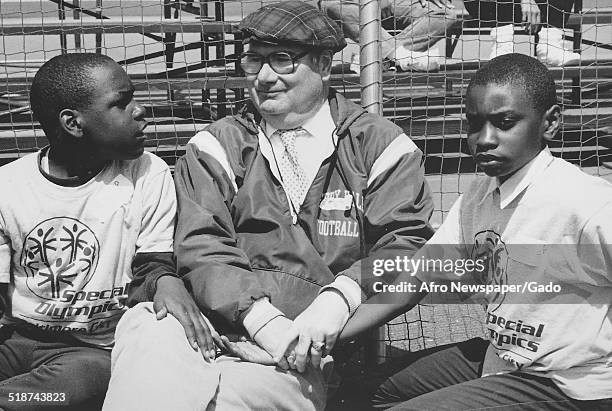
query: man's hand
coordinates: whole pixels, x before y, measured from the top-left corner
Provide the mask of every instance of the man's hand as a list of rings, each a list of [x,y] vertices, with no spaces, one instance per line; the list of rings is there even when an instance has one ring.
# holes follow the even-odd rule
[[[289,365],[283,355],[286,348],[281,347],[282,338],[288,333],[293,322],[289,319],[283,316],[278,316],[269,322],[258,331],[257,331],[253,337],[254,341],[274,358],[274,362],[281,368],[285,370],[289,369]]]
[[[294,321],[289,331],[283,338],[280,350],[274,358],[276,362],[280,360],[280,355],[294,357],[295,361],[292,367],[301,372],[305,370],[309,354],[313,367],[319,367],[321,358],[332,349],[339,334],[349,318],[349,309],[344,299],[336,290],[326,290],[319,295]]]
[[[229,355],[239,358],[245,361],[266,365],[274,365],[276,364],[272,357],[268,352],[252,341],[248,341],[244,336],[238,342],[232,342],[225,336],[221,336],[221,340],[225,349]]]
[[[154,309],[158,320],[165,318],[167,314],[173,315],[182,325],[189,343],[196,352],[199,348],[201,353],[206,361],[212,361],[215,357],[215,343],[223,345],[219,335],[201,312],[186,289],[181,279],[171,276],[162,276],[157,281],[157,289],[154,298]]]
[[[541,27],[541,13],[539,8],[535,0],[521,0],[522,21],[525,27],[526,32],[531,35],[535,34],[539,32]]]

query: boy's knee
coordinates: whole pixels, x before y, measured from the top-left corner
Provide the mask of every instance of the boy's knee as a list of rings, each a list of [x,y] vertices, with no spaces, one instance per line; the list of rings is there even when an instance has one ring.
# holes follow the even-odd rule
[[[100,408],[110,380],[111,368],[110,352],[94,348],[82,350],[68,354],[56,362],[40,366],[31,372],[32,380],[41,381],[50,380],[49,385],[53,386],[55,391],[63,395],[61,404],[57,409],[83,410],[93,408]]]

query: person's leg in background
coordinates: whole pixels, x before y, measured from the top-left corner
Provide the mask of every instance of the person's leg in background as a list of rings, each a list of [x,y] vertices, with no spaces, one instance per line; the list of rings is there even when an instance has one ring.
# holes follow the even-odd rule
[[[16,330],[12,327],[2,327],[2,341],[0,348],[0,409],[25,411],[30,410],[68,410],[81,411],[100,410],[110,376],[110,352],[102,349],[86,346],[70,337],[63,335],[45,334],[36,330]]]
[[[537,0],[541,11],[543,25],[539,35],[539,41],[536,47],[536,53],[539,60],[550,66],[561,66],[578,63],[580,60],[580,54],[566,49],[563,40],[563,30],[572,10],[574,0]]]
[[[493,44],[489,59],[505,54],[515,52],[514,25],[522,25],[522,12],[519,0],[465,0],[464,4],[471,17],[479,19],[483,27],[492,26],[491,33]],[[539,33],[540,40],[536,48],[537,57],[545,64],[552,66],[561,66],[576,63],[580,60],[580,55],[564,48],[562,37],[563,30],[573,6],[574,0],[536,0],[540,13],[541,29]]]
[[[394,47],[394,58],[403,70],[431,71],[439,68],[441,53],[435,46],[439,41],[448,37],[452,29],[458,22],[457,9],[448,5],[444,6],[428,1],[422,2],[418,0],[391,0],[387,3],[398,27],[401,31],[391,39],[384,39],[383,49]],[[391,45],[384,46],[387,41]],[[446,4],[443,0],[441,3]]]
[[[514,29],[515,17],[518,13],[519,18],[518,22],[520,22],[520,4],[517,4],[515,0],[465,0],[464,3],[466,9],[472,18],[480,20],[480,27],[491,27],[491,37],[493,44],[489,56],[489,60],[504,54],[514,53],[515,49]]]
[[[342,27],[345,38],[349,39],[356,43],[359,43],[359,1],[343,0],[319,0],[319,8]],[[360,74],[360,59],[359,52],[358,52],[351,55],[350,71]]]
[[[382,58],[392,60],[404,70],[430,71],[439,69],[439,53],[429,53],[428,49],[447,35],[448,31],[457,21],[457,15],[455,9],[443,8],[428,2],[425,7],[420,4],[419,0],[381,0],[380,4],[383,26],[388,27],[395,27],[402,30],[395,36],[383,27],[380,32]],[[341,25],[345,36],[357,43],[359,42],[359,2],[348,0],[321,0],[320,8]],[[352,57],[351,70],[357,72],[359,67],[359,54]]]

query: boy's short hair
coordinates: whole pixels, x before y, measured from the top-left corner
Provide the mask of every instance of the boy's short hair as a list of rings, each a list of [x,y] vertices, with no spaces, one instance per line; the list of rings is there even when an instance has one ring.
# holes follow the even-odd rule
[[[81,109],[86,107],[90,104],[93,91],[91,69],[110,64],[116,64],[114,60],[105,55],[90,53],[70,53],[53,57],[42,66],[35,75],[30,92],[30,105],[35,118],[39,121],[47,137],[51,141],[57,136],[59,124],[59,113],[65,109]]]
[[[534,58],[523,54],[513,53],[499,56],[491,60],[477,71],[468,86],[466,95],[470,93],[471,89],[476,86],[486,86],[490,84],[509,85],[516,87],[520,87],[529,97],[532,102],[533,106],[539,113],[543,114],[551,107],[557,104],[556,88],[554,80],[550,72],[545,65]]]

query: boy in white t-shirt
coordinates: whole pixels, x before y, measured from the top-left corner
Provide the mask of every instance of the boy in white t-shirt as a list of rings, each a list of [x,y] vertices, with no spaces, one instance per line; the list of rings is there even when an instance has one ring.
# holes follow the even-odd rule
[[[49,146],[0,168],[0,290],[6,304],[0,327],[0,409],[100,409],[110,375],[110,350],[114,341],[115,326],[128,306],[147,300],[152,300],[159,319],[171,312],[183,325],[193,348],[200,347],[207,357],[214,346],[202,316],[176,275],[172,252],[176,206],[175,189],[168,166],[155,155],[144,152],[145,109],[134,100],[134,87],[124,70],[109,57],[88,53],[75,53],[54,57],[42,66],[33,80],[30,96],[32,110],[48,138]]]
[[[466,102],[468,145],[477,165],[488,176],[478,177],[453,206],[439,230],[413,258],[420,268],[395,268],[393,256],[384,264],[373,262],[372,269],[384,267],[399,273],[392,283],[398,287],[394,290],[388,288],[361,305],[344,329],[340,338],[345,339],[411,308],[429,293],[434,302],[452,298],[451,292],[473,293],[486,303],[486,339],[479,338],[417,354],[408,367],[387,379],[374,394],[374,406],[399,410],[469,410],[480,409],[513,410],[612,410],[612,320],[612,185],[600,178],[588,175],[562,159],[552,157],[547,145],[559,129],[560,109],[557,104],[554,81],[546,67],[533,58],[520,54],[508,54],[493,59],[476,73],[467,89]]]

